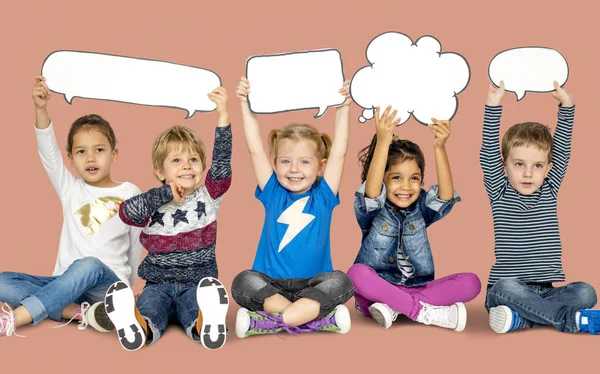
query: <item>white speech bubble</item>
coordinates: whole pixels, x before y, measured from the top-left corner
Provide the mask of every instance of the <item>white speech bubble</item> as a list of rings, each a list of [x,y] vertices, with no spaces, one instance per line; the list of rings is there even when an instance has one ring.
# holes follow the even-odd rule
[[[565,84],[568,78],[569,72],[567,61],[560,53],[555,50],[544,47],[521,47],[504,51],[497,54],[490,63],[488,71],[490,79],[496,86],[500,87],[500,81],[504,81],[505,90],[515,92],[518,102],[524,97],[527,91],[532,92],[550,92],[555,90],[553,83],[556,80],[560,87]]]
[[[343,104],[345,99],[339,92],[344,82],[343,66],[340,52],[334,49],[328,49],[280,54],[257,56],[250,57],[247,61],[246,70],[246,76],[251,86],[248,98],[250,109],[256,113],[266,114],[314,108],[319,108],[315,118],[321,117],[330,106],[337,106]]]
[[[80,51],[55,51],[47,57],[42,66],[42,73],[50,90],[65,95],[66,102],[71,103],[74,97],[104,100],[152,106],[159,106],[186,109],[188,113],[186,118],[190,118],[196,111],[211,111],[216,109],[216,104],[206,96],[222,84],[218,75],[211,71],[201,68],[160,61]]]
[[[467,62],[460,54],[447,52],[442,53],[439,41],[431,36],[422,36],[414,44],[410,37],[398,32],[388,32],[379,35],[370,42],[366,50],[366,57],[370,64],[357,71],[353,77],[350,86],[350,93],[354,102],[365,109],[358,121],[363,122],[374,117],[373,111],[378,105],[383,111],[389,104],[398,112],[396,118],[400,118],[399,126],[404,123],[413,115],[418,122],[425,125],[432,123],[431,118],[446,120],[452,119],[458,107],[457,94],[463,91],[470,79],[470,70]]]

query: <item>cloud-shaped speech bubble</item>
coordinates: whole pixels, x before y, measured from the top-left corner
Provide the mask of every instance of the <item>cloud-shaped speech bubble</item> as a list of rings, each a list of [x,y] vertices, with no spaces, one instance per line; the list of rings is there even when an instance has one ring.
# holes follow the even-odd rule
[[[389,105],[398,111],[397,118],[401,118],[399,124],[406,122],[412,114],[420,124],[431,124],[431,117],[443,120],[452,118],[457,110],[458,102],[456,95],[464,90],[470,80],[470,70],[467,62],[460,54],[448,52],[442,53],[439,41],[431,36],[422,36],[415,43],[406,35],[396,32],[388,32],[379,35],[370,42],[366,50],[366,57],[370,64],[357,71],[353,77],[350,86],[350,93],[354,101],[364,109],[359,121],[363,122],[374,117],[374,109],[378,106],[383,109]]]
[[[71,103],[74,97],[105,100],[152,106],[160,106],[186,109],[190,118],[197,111],[213,111],[217,106],[206,95],[222,84],[218,75],[211,71],[201,68],[160,61],[80,51],[55,51],[46,58],[42,67],[42,72],[48,86],[52,91],[63,94],[67,102]]]
[[[522,99],[527,91],[532,92],[550,92],[555,90],[553,83],[555,80],[561,86],[565,84],[568,78],[569,72],[567,61],[560,53],[555,50],[544,47],[521,47],[504,51],[497,54],[490,63],[488,71],[490,79],[496,86],[500,86],[500,81],[504,81],[505,89],[515,93],[519,102]]]
[[[319,108],[315,118],[321,117],[329,107],[344,104],[345,98],[338,91],[343,86],[344,80],[342,61],[340,52],[334,49],[326,49],[273,55],[253,56],[247,60],[246,75],[251,87],[248,99],[250,109],[256,113],[274,113],[314,108]]]

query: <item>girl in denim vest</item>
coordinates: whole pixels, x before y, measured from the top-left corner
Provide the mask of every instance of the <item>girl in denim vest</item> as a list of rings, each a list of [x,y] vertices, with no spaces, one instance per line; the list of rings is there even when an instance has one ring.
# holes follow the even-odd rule
[[[433,123],[427,127],[434,136],[434,145],[438,184],[426,191],[422,188],[425,164],[423,154],[417,145],[407,140],[400,140],[392,133],[401,119],[394,121],[397,111],[388,107],[381,115],[378,107],[375,114],[376,133],[370,145],[361,151],[360,159],[363,169],[361,178],[363,183],[355,194],[354,208],[357,220],[362,231],[362,244],[354,264],[347,273],[354,285],[357,310],[368,317],[372,317],[381,327],[389,328],[398,315],[402,314],[415,321],[461,331],[465,328],[467,316],[464,304],[479,295],[481,285],[477,275],[470,273],[453,274],[439,279],[434,279],[434,264],[426,230],[428,226],[447,215],[460,198],[454,190],[445,144],[451,133],[450,122],[432,119]]]

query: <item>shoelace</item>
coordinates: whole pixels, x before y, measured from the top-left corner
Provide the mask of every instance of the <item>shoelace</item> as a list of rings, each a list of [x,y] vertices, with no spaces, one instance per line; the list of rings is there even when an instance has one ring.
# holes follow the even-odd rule
[[[75,314],[69,321],[61,325],[57,326],[53,326],[53,328],[61,328],[71,323],[75,318],[80,317],[81,319],[79,325],[76,327],[80,330],[84,330],[87,328],[88,324],[88,320],[87,313],[91,305],[87,302],[83,302],[80,307],[80,313]]]
[[[251,318],[250,323],[250,330],[255,329],[259,331],[273,331],[275,335],[282,339],[284,339],[278,335],[277,329],[281,328],[281,329],[286,331],[292,335],[298,335],[302,330],[298,327],[293,325],[289,325],[282,322],[277,321],[274,317],[268,313],[260,311],[255,312],[264,318],[259,319]]]
[[[12,309],[9,305],[3,303],[2,308],[2,312],[7,316],[6,318],[0,317],[0,332],[4,332],[4,336],[10,336],[14,335],[20,337],[26,337],[16,333],[16,330],[14,316]]]
[[[320,328],[325,328],[331,326],[337,326],[336,323],[335,318],[335,314],[330,317],[326,316],[317,320],[312,321],[306,324],[307,327],[312,331],[319,331]]]

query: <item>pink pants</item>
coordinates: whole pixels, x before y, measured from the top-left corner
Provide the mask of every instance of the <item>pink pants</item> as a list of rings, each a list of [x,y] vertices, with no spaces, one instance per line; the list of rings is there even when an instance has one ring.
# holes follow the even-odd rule
[[[362,264],[354,264],[347,272],[355,287],[355,299],[364,315],[370,317],[367,307],[376,302],[385,303],[393,310],[405,315],[415,321],[422,307],[419,301],[438,306],[447,306],[459,302],[467,302],[475,298],[481,290],[481,284],[479,278],[474,273],[461,273],[434,280],[421,287],[407,287],[400,285],[395,285],[382,278],[371,268]]]

